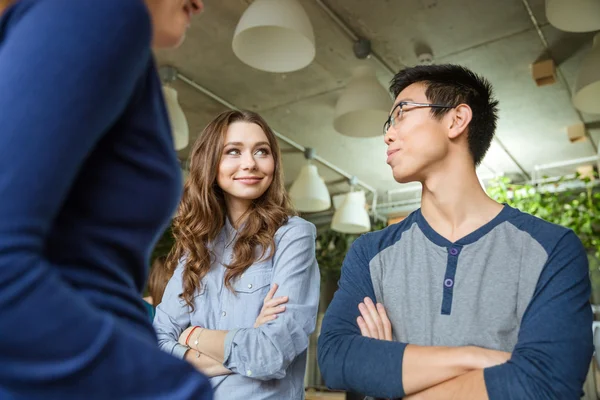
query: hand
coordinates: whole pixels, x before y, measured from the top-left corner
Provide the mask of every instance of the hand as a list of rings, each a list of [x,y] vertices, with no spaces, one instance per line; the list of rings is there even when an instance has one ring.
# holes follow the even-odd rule
[[[259,315],[257,318],[253,327],[256,328],[264,324],[277,318],[277,314],[284,312],[286,307],[280,305],[288,301],[288,296],[279,297],[274,299],[273,297],[278,288],[278,284],[273,284],[273,285],[267,294],[263,302],[263,306]]]
[[[366,297],[363,303],[359,303],[359,310],[361,314],[357,319],[357,323],[360,329],[362,336],[382,340],[392,341],[392,327],[385,310],[383,304],[379,303],[376,306],[370,298]]]

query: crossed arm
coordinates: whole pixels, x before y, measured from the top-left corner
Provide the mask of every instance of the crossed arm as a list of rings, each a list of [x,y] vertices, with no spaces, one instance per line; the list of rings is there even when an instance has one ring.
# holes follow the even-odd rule
[[[224,348],[227,331],[211,330],[205,328],[190,326],[179,335],[179,344],[190,348],[185,354],[185,360],[189,362],[197,369],[210,377],[232,374],[232,372],[223,365],[224,359]],[[285,312],[285,304],[288,300],[288,296],[284,296],[273,298],[279,286],[275,282],[270,289],[263,302],[263,306],[260,313],[255,322],[254,329],[260,326],[276,319],[280,313]]]
[[[546,265],[539,278],[535,292],[521,321],[518,341],[508,361],[508,356],[475,347],[432,347],[389,341],[390,334],[380,330],[384,325],[365,319],[365,310],[371,313],[367,305],[375,296],[369,272],[368,237],[363,236],[354,243],[344,263],[338,289],[323,321],[318,349],[319,365],[326,384],[332,388],[349,390],[380,398],[439,399],[579,399],[593,351],[591,326],[592,315],[589,303],[590,287],[586,254],[578,238],[571,232],[562,237],[551,252]]]
[[[406,393],[414,393],[404,397],[405,400],[445,399],[488,399],[486,388],[481,371],[485,368],[505,363],[510,357],[510,353],[471,346],[459,347],[439,347],[417,346],[408,344],[405,349],[403,361],[404,371],[402,379],[406,382],[404,386]],[[392,326],[382,303],[375,303],[367,296],[358,307],[360,314],[357,318],[357,324],[363,337],[379,340],[392,341]]]
[[[277,289],[278,296],[286,297],[286,312],[263,322],[260,326],[248,327],[241,327],[227,331],[196,328],[188,340],[188,335],[191,331],[189,309],[180,303],[182,265],[180,266],[167,286],[163,302],[158,306],[154,324],[161,349],[178,357],[192,361],[196,366],[210,375],[230,373],[239,373],[258,380],[282,379],[286,376],[288,367],[308,346],[309,335],[314,330],[319,296],[319,272],[315,257],[314,247],[316,232],[312,224],[295,220],[278,238],[277,248],[273,256],[272,281],[280,283]],[[187,340],[187,345],[182,345],[181,340]],[[221,369],[211,359],[221,364]]]

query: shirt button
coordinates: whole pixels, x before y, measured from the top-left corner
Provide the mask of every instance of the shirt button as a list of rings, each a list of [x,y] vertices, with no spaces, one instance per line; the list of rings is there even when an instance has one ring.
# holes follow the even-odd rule
[[[450,250],[450,254],[453,256],[455,256],[459,253],[458,249],[454,248],[451,248]]]
[[[246,373],[247,376],[252,376],[252,371],[251,370],[247,370]]]
[[[252,284],[248,284],[248,289],[251,289],[252,288]]]
[[[225,311],[222,311],[222,316],[225,317],[227,315]]]
[[[453,281],[453,280],[449,278],[444,281],[444,285],[448,288],[451,288],[452,287],[454,282]]]

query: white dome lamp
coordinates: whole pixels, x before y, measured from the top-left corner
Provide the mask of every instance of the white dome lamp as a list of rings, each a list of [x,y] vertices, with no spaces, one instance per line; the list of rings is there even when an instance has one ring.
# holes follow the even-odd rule
[[[366,197],[364,191],[354,191],[356,180],[354,176],[350,181],[351,187],[351,191],[347,193],[339,208],[335,211],[331,225],[332,230],[343,233],[358,234],[369,232],[371,229],[371,223],[370,218],[366,209]]]
[[[588,32],[600,30],[600,0],[546,0],[545,6],[547,19],[553,26],[563,31],[570,32]]]
[[[313,60],[316,53],[314,31],[308,16],[298,0],[255,0],[246,10],[240,19],[234,33],[232,44],[233,52],[244,63],[259,70],[277,73],[296,71],[309,65]]]
[[[594,36],[593,46],[590,52],[586,55],[581,64],[578,76],[577,76],[573,98],[573,103],[576,108],[583,112],[593,114],[600,114],[600,32]],[[600,13],[597,17],[600,18]]]
[[[316,212],[328,210],[331,206],[331,198],[329,192],[325,183],[319,174],[317,168],[311,161],[315,155],[315,150],[308,147],[305,151],[305,156],[307,160],[307,164],[303,166],[298,176],[292,185],[289,192],[294,207],[301,212]]]
[[[382,127],[391,109],[392,101],[390,94],[378,81],[374,69],[366,64],[356,68],[353,72],[353,76],[338,100],[335,108],[334,127],[336,131],[343,135],[353,137],[371,137],[380,136]]]
[[[177,79],[178,72],[175,68],[168,66],[160,68],[160,75],[163,82],[163,93],[173,137],[175,149],[179,151],[187,147],[189,143],[189,128],[187,120],[183,111],[178,101],[178,93],[170,84]]]

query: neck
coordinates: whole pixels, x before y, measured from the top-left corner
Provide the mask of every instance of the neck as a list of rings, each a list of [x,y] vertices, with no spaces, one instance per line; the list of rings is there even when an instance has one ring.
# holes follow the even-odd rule
[[[228,217],[233,227],[237,229],[244,221],[246,217],[245,213],[247,212],[251,205],[251,201],[247,200],[234,198],[227,196],[225,202],[226,200],[226,205]]]
[[[482,187],[471,163],[466,162],[462,164],[445,165],[430,174],[423,182],[421,205],[421,211],[424,217],[434,230],[444,237],[453,242],[467,235],[493,219],[501,210],[503,206],[490,198]]]

